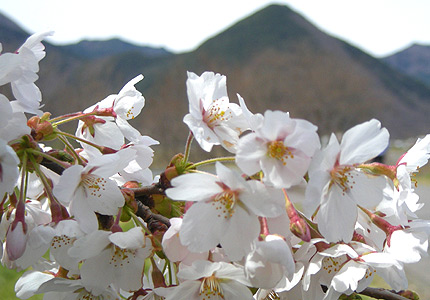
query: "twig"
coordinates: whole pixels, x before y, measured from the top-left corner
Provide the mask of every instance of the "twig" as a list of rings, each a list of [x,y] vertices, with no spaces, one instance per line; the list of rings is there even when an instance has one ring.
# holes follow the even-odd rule
[[[141,187],[139,188],[129,188],[130,190],[134,192],[134,194],[136,197],[143,196],[148,196],[156,194],[164,195],[164,189],[157,184],[154,185]]]
[[[408,300],[408,299],[393,292],[382,288],[378,288],[368,287],[367,288],[359,293],[359,294],[371,297],[376,299],[393,300]]]
[[[137,209],[136,215],[142,218],[148,225],[148,229],[153,233],[156,231],[166,231],[170,226],[170,222],[169,218],[167,218],[161,215],[153,213],[150,209],[150,208],[145,205],[141,202],[137,200],[138,207],[138,211]]]

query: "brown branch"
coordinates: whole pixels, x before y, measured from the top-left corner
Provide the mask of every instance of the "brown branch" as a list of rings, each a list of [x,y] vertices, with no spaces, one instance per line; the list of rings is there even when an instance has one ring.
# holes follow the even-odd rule
[[[371,297],[376,299],[393,300],[408,300],[408,299],[389,290],[383,289],[384,288],[379,288],[367,287],[367,288],[359,293],[357,294],[359,294]]]
[[[134,192],[134,194],[136,197],[143,196],[148,196],[156,194],[164,195],[165,194],[165,190],[157,184],[154,185],[141,187],[139,188],[129,188],[130,190]]]
[[[136,215],[142,218],[148,225],[148,229],[153,233],[157,231],[165,232],[170,226],[170,219],[159,214],[153,213],[150,208],[145,205],[141,202],[137,200],[138,207],[138,211],[137,209]]]

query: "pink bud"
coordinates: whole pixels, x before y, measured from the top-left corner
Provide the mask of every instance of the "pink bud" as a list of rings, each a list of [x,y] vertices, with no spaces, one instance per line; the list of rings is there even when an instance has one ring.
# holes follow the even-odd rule
[[[10,260],[13,261],[21,257],[25,251],[27,238],[26,229],[27,225],[20,221],[16,222],[14,221],[10,226],[6,235],[6,248],[7,254]]]
[[[311,238],[311,234],[310,229],[308,225],[304,219],[296,215],[296,216],[290,219],[290,229],[293,234],[301,239],[306,242],[310,242]]]

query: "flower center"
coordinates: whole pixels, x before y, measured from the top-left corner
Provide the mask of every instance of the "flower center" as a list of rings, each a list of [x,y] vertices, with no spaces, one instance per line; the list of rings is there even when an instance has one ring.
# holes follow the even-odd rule
[[[353,188],[353,186],[355,183],[354,179],[354,175],[352,174],[352,170],[355,169],[351,166],[340,166],[333,168],[330,172],[331,177],[330,186],[333,184],[337,184],[342,190],[342,194],[345,195],[349,190]]]
[[[233,192],[234,191],[228,190],[218,194],[213,198],[212,205],[215,206],[215,207],[218,212],[218,217],[222,217],[222,216],[226,219],[232,217],[235,211],[235,208],[237,200],[237,195]]]
[[[101,197],[101,192],[105,190],[106,180],[106,179],[96,176],[92,174],[87,174],[85,175],[84,175],[82,180],[83,182],[89,190],[90,191],[90,195],[94,197]]]
[[[133,250],[127,249],[123,249],[119,247],[115,246],[114,245],[111,254],[111,258],[109,264],[113,265],[115,267],[122,267],[131,263],[131,259],[134,258],[135,254]]]
[[[202,296],[202,300],[210,299],[213,297],[219,297],[224,300],[224,296],[222,288],[221,288],[219,280],[213,275],[209,276],[211,277],[206,277],[202,279],[202,283],[200,287],[199,295]]]
[[[52,239],[51,246],[54,250],[60,249],[63,247],[71,246],[76,239],[77,238],[71,238],[65,235],[60,235],[62,236],[56,236]]]
[[[286,165],[286,160],[289,158],[294,158],[294,156],[290,148],[285,146],[283,142],[284,141],[276,140],[278,141],[273,141],[268,144],[268,150],[267,155],[277,160],[281,161],[283,165]]]
[[[347,260],[346,257],[342,256],[338,257],[325,257],[322,261],[322,266],[323,270],[327,272],[328,274],[335,273],[339,271],[343,265],[343,263]]]
[[[226,121],[231,118],[231,111],[227,114],[225,109],[229,107],[225,105],[225,103],[226,99],[216,99],[218,100],[214,100],[207,111],[203,110],[203,115],[205,123],[211,128],[215,127],[217,125],[222,121]]]

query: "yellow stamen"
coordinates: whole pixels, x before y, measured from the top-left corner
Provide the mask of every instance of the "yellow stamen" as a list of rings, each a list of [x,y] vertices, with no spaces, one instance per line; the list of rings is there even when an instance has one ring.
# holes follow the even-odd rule
[[[236,201],[237,203],[237,197],[236,195],[233,191],[227,190],[223,192],[218,194],[213,198],[212,205],[214,205],[219,212],[218,217],[220,217],[224,216],[225,219],[232,217],[235,211]]]
[[[355,181],[353,180],[354,176],[351,171],[354,169],[352,166],[340,166],[334,168],[330,171],[331,179],[330,186],[334,184],[337,184],[342,190],[343,195],[353,188]]]
[[[224,296],[223,291],[220,285],[219,279],[217,278],[213,275],[209,276],[211,277],[206,277],[202,279],[202,283],[200,287],[199,295],[202,296],[202,300],[210,299],[213,297],[219,297],[224,300]]]
[[[276,140],[278,141],[273,141],[269,143],[268,144],[268,150],[267,154],[268,156],[276,159],[282,161],[282,165],[286,165],[286,160],[289,158],[294,158],[294,156],[290,148],[285,146],[283,142],[284,141]]]

